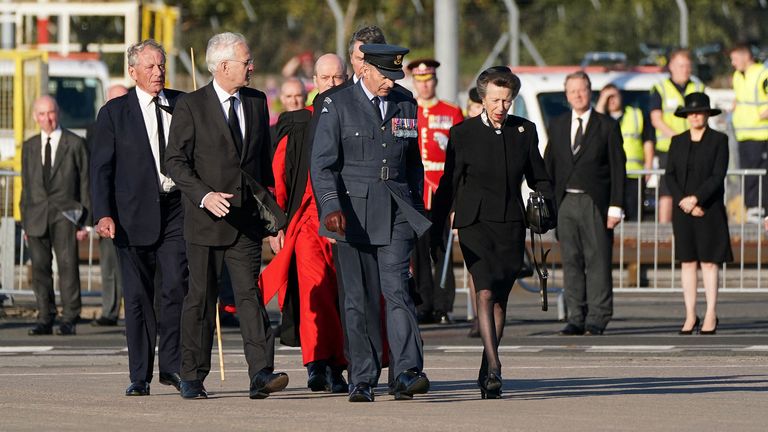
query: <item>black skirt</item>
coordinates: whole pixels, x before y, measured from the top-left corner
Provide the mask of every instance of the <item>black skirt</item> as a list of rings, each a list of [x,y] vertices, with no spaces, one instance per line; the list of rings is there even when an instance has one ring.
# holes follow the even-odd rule
[[[724,205],[717,203],[705,212],[704,217],[694,217],[683,212],[679,207],[675,207],[673,213],[673,231],[675,238],[675,260],[682,262],[690,262],[695,261],[700,262],[719,263],[732,262],[733,258],[727,220],[727,216]]]
[[[459,243],[468,269],[473,278],[476,290],[489,290],[500,293],[507,293],[511,288],[523,264],[525,233],[525,226],[522,221],[495,222],[483,221],[477,221],[471,225],[459,229]]]

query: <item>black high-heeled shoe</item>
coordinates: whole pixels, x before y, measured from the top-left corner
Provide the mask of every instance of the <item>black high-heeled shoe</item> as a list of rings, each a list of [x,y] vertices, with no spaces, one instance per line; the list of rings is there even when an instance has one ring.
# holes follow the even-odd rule
[[[717,328],[719,324],[719,318],[716,317],[716,323],[715,327],[711,330],[706,330],[708,331],[702,330],[700,330],[699,333],[701,335],[715,335],[716,333]]]
[[[693,327],[689,330],[682,330],[682,329],[677,333],[680,335],[691,335],[695,332],[696,332],[700,325],[700,319],[697,315]]]
[[[502,389],[503,383],[500,374],[491,372],[485,378],[480,386],[481,394],[481,399],[501,399]]]

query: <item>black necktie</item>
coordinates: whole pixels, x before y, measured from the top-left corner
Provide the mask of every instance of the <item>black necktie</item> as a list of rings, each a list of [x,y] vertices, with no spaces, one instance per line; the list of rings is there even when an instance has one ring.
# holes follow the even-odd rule
[[[377,96],[375,96],[371,99],[376,109],[379,114],[379,116],[383,118],[383,116],[381,113],[381,109],[380,107],[381,103],[381,99]]]
[[[161,175],[166,175],[165,165],[164,165],[166,145],[166,141],[164,131],[162,114],[159,97],[155,96],[153,100],[155,107],[159,147],[159,167]]]
[[[242,155],[243,140],[238,118],[235,108],[236,97],[233,96],[229,98],[230,104],[228,114],[228,124],[234,140],[237,150],[239,156]]]
[[[574,138],[572,146],[572,152],[575,156],[579,152],[583,139],[583,124],[581,118],[577,118],[578,126]]]
[[[52,156],[51,139],[49,135],[46,142],[44,153],[43,176],[44,188],[48,191],[50,182],[51,174],[52,160]]]

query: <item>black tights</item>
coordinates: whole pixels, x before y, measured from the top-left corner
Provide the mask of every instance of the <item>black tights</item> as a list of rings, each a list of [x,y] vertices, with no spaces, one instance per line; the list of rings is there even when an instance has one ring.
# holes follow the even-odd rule
[[[483,379],[490,371],[500,375],[501,367],[498,351],[498,347],[502,338],[506,316],[506,310],[508,298],[511,287],[506,292],[496,295],[490,290],[478,290],[476,294],[477,314],[480,336],[484,347],[481,367],[478,378]]]

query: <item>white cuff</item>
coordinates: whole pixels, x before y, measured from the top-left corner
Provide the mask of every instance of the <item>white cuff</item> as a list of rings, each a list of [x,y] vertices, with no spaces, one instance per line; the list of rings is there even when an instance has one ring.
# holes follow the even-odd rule
[[[623,219],[624,217],[624,213],[622,208],[617,206],[610,206],[608,210],[608,217],[613,217]]]
[[[201,200],[199,206],[199,208],[204,208],[204,202],[207,197],[214,192],[208,192]]]

